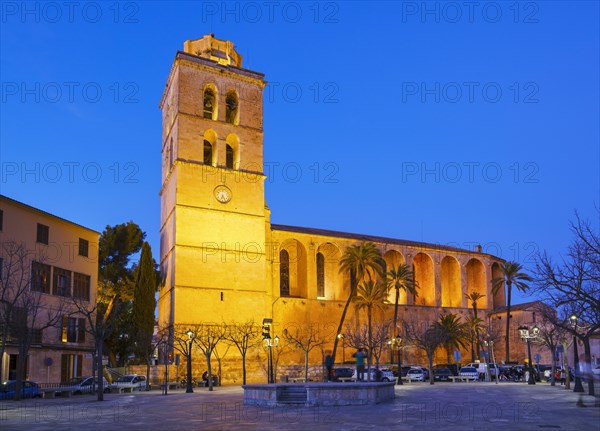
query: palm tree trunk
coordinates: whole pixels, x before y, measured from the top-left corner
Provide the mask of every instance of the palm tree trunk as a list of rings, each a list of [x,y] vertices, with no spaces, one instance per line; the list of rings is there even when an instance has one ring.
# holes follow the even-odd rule
[[[367,333],[368,338],[367,342],[368,346],[367,357],[367,373],[366,371],[367,378],[367,382],[371,381],[370,380],[371,372],[370,374],[372,359],[372,346],[373,348],[372,341],[372,309],[369,305],[367,308],[368,326],[368,335]]]
[[[507,283],[507,304],[506,327],[506,335],[505,333],[506,338],[505,343],[506,357],[505,362],[508,363],[510,362],[509,342],[510,330],[510,322],[511,300],[511,283],[509,280]]]
[[[478,324],[475,328],[476,341],[477,353],[479,354],[481,351],[481,345],[479,333],[479,327]],[[478,317],[478,313],[477,306],[476,302],[473,302],[473,309],[475,321],[477,322]]]
[[[352,301],[354,294],[356,290],[357,281],[355,275],[351,270],[350,277],[350,293],[343,310],[337,330],[335,336],[332,354],[332,359],[335,364],[337,348],[339,340],[338,335],[342,333],[343,326],[349,306]]]

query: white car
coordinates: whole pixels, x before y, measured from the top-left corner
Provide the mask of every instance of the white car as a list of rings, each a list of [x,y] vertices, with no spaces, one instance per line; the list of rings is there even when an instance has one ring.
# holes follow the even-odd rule
[[[137,390],[141,391],[146,389],[146,377],[142,375],[131,374],[129,375],[125,375],[115,380],[109,387],[111,390],[121,388],[132,388],[132,390]]]
[[[412,369],[408,370],[407,375],[406,377],[411,380],[418,381],[424,381],[428,378],[424,370],[420,368],[410,368]]]
[[[459,372],[459,376],[464,377],[471,377],[475,379],[479,379],[479,374],[478,369],[473,367],[466,366],[461,368]]]
[[[384,382],[391,382],[396,380],[396,378],[391,370],[387,368],[380,368],[379,370],[381,373],[381,377],[379,381]],[[376,381],[375,377],[376,369],[371,367],[370,372],[370,381],[372,382]],[[352,378],[357,382],[358,380],[357,372],[355,368]],[[367,369],[365,369],[364,376],[364,380],[362,381],[367,381]]]
[[[83,377],[76,377],[71,379],[66,382],[56,390],[57,393],[62,392],[70,392],[74,394],[92,393],[96,390],[98,383],[97,378],[92,376],[87,376]],[[108,383],[103,376],[103,384],[104,392],[109,392]]]

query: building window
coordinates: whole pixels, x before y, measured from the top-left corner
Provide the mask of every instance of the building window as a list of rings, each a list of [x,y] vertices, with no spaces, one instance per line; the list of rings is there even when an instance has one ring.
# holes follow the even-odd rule
[[[3,230],[3,210],[0,210],[0,231]]]
[[[54,266],[53,275],[53,294],[55,295],[67,297],[71,295],[71,272]]]
[[[61,382],[65,382],[74,377],[78,377],[82,375],[82,355],[70,354],[63,354],[61,357]]]
[[[80,238],[79,239],[79,253],[77,253],[81,256],[88,257],[89,242],[87,240]]]
[[[91,300],[90,299],[90,293],[91,277],[87,275],[75,272],[73,282],[73,297],[79,299],[87,301]]]
[[[45,225],[38,223],[37,226],[37,242],[42,243],[48,245],[49,241],[49,227]]]
[[[169,168],[172,166],[173,162],[173,140],[172,137],[170,141],[169,152],[168,156],[169,158]]]
[[[85,318],[77,318],[71,317],[64,315],[62,318],[61,337],[61,341],[64,343],[68,342],[75,343],[81,343],[85,341]]]
[[[206,165],[212,165],[213,153],[213,149],[212,145],[208,140],[204,140],[203,157],[203,163]]]
[[[204,89],[203,108],[203,116],[205,119],[209,119],[213,120],[215,111],[216,103],[216,99],[214,91],[209,88]]]
[[[31,290],[34,291],[50,294],[50,283],[51,267],[48,265],[33,261],[32,263],[31,278]]]
[[[280,253],[280,296],[290,296],[290,280],[289,273],[290,275],[289,260],[289,253],[285,250],[281,250]]]
[[[325,262],[324,255],[319,252],[316,257],[317,271],[317,297],[325,297]]]
[[[232,147],[228,144],[226,146],[226,168],[231,169],[235,168],[234,167],[234,151]]]
[[[227,94],[226,99],[226,122],[232,124],[238,124],[238,100],[237,95],[233,92]]]

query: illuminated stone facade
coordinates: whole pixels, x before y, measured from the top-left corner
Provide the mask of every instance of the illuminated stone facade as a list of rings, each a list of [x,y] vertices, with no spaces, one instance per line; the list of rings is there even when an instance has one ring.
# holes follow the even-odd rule
[[[262,74],[242,68],[242,59],[231,44],[208,35],[198,40],[185,42],[185,50],[176,54],[160,105],[163,115],[161,213],[161,268],[164,279],[159,296],[159,324],[164,327],[179,323],[244,321],[252,319],[260,324],[265,316],[273,319],[275,334],[293,324],[300,325],[317,324],[325,328],[332,342],[349,289],[349,277],[338,272],[338,262],[347,247],[363,241],[373,241],[380,249],[389,268],[403,262],[413,266],[420,289],[417,299],[402,293],[400,317],[426,321],[436,320],[440,312],[447,311],[467,316],[471,308],[464,294],[477,291],[485,295],[477,304],[483,316],[495,306],[505,305],[503,288],[496,296],[491,292],[491,279],[499,275],[500,259],[485,253],[432,244],[314,229],[270,224],[270,211],[265,202],[263,159],[263,93],[266,83]],[[360,318],[351,306],[346,321],[353,322]],[[315,349],[313,361],[319,363],[322,352]],[[301,355],[288,357],[290,362],[301,362]],[[385,315],[392,316],[394,308],[391,304]]]

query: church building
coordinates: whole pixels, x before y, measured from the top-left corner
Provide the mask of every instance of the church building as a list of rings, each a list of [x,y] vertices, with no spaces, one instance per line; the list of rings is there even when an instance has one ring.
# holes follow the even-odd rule
[[[465,295],[476,291],[484,295],[477,304],[483,320],[496,307],[505,305],[504,288],[493,294],[491,279],[501,276],[502,259],[482,252],[480,246],[473,251],[436,244],[311,228],[271,224],[269,207],[265,201],[265,180],[263,150],[263,92],[267,83],[263,74],[242,68],[242,58],[231,43],[208,35],[199,39],[185,41],[183,50],[176,53],[160,104],[162,112],[162,170],[160,234],[160,260],[163,279],[159,294],[158,314],[161,327],[204,322],[242,322],[253,320],[260,325],[264,318],[272,319],[274,333],[279,334],[290,325],[303,326],[317,324],[330,329],[332,345],[339,320],[350,290],[349,275],[339,272],[339,262],[347,247],[366,241],[373,242],[380,250],[388,269],[402,263],[412,266],[419,289],[417,297],[401,292],[399,318],[434,322],[443,311],[458,314],[464,320],[472,314],[472,308]],[[363,319],[354,307],[349,307],[346,323]],[[393,316],[395,292],[391,292],[385,316]],[[319,363],[321,352],[310,362]]]

